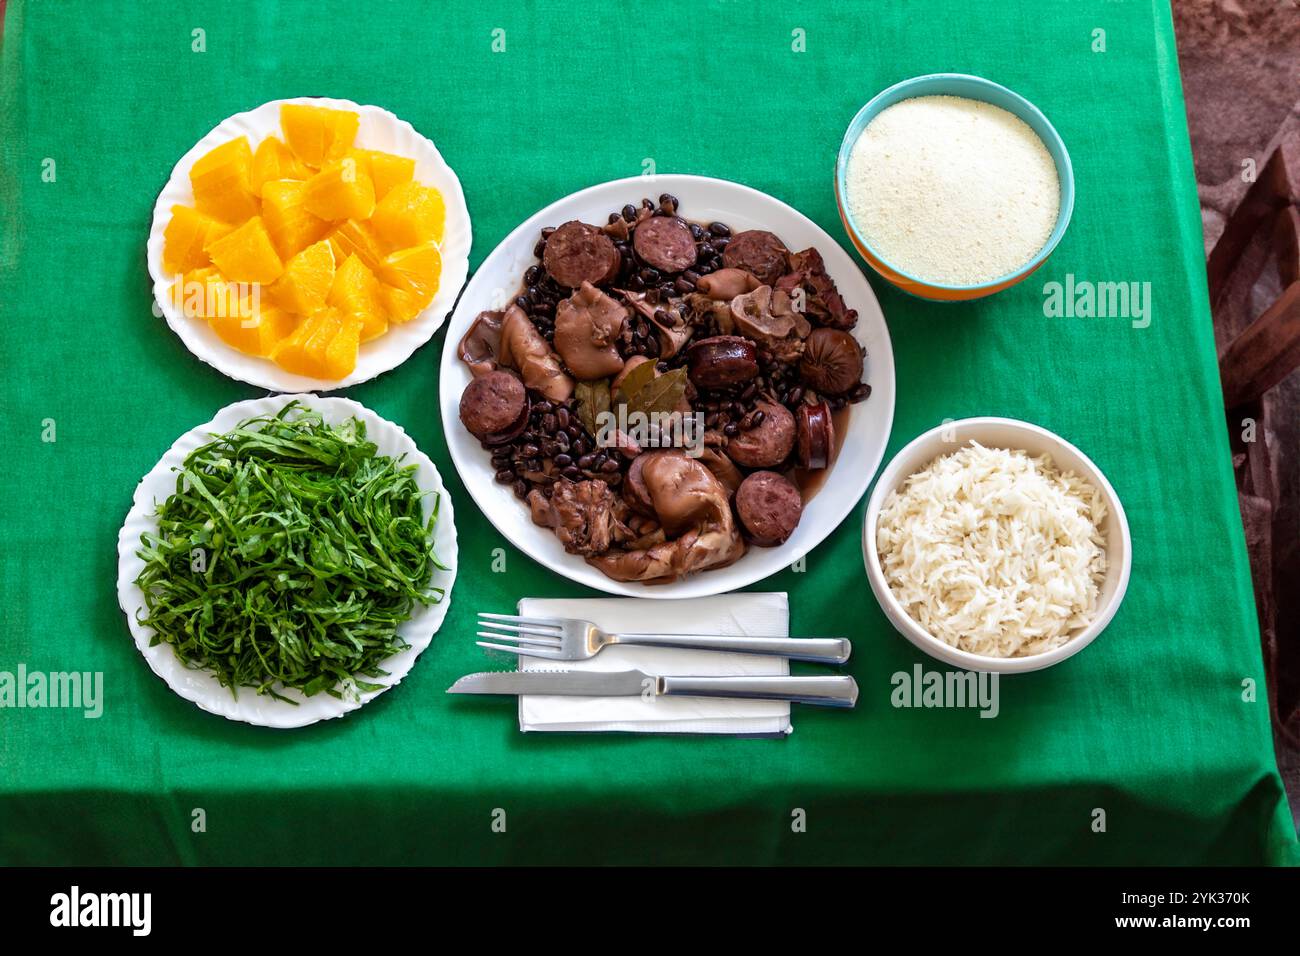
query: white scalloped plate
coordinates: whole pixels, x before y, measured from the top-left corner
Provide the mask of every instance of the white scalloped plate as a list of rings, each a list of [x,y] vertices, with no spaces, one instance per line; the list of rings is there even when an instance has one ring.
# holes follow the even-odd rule
[[[299,97],[272,101],[222,121],[179,160],[156,202],[147,250],[154,297],[169,326],[195,356],[230,377],[268,390],[282,392],[331,391],[362,383],[398,366],[433,336],[450,311],[466,279],[472,238],[470,218],[459,180],[432,142],[404,121],[380,107],[327,98]],[[446,207],[445,235],[440,247],[442,270],[439,289],[430,305],[408,323],[393,323],[384,335],[361,345],[356,367],[349,376],[336,382],[291,374],[267,359],[242,353],[223,342],[203,319],[187,316],[173,304],[167,292],[175,278],[162,268],[163,235],[175,204],[193,205],[193,195],[189,175],[193,163],[216,146],[245,134],[253,147],[270,134],[282,136],[278,113],[283,103],[306,104],[354,111],[361,114],[356,146],[386,151],[416,159],[415,180],[441,191]]]
[[[438,630],[449,608],[457,564],[457,541],[452,504],[438,471],[401,427],[348,399],[303,394],[275,396],[229,404],[212,419],[182,435],[138,485],[131,508],[119,535],[118,597],[137,647],[153,671],[176,693],[203,709],[228,719],[277,728],[299,727],[345,715],[401,681]],[[338,423],[355,416],[366,424],[367,437],[377,445],[380,454],[416,463],[416,482],[426,496],[426,515],[436,499],[439,511],[434,534],[434,553],[450,571],[435,570],[431,586],[446,590],[442,601],[428,607],[418,606],[398,631],[411,647],[387,659],[382,666],[391,676],[374,680],[386,687],[343,700],[324,693],[308,698],[297,690],[277,687],[277,692],[298,702],[295,706],[241,687],[234,695],[206,671],[186,668],[167,643],[149,646],[153,631],[137,622],[144,607],[144,595],[135,582],[145,563],[136,555],[142,532],[157,532],[156,505],[175,492],[175,468],[196,448],[248,418],[275,414],[294,398],[319,411],[327,422]]]
[[[495,248],[474,274],[450,319],[441,361],[440,394],[444,430],[454,464],[472,497],[495,527],[518,548],[543,565],[579,583],[611,594],[670,599],[717,595],[750,585],[784,569],[816,547],[842,522],[865,493],[883,457],[891,429],[895,402],[895,370],[889,332],[875,294],[859,266],[830,235],[796,209],[765,193],[731,181],[684,174],[663,174],[650,177],[632,177],[592,186],[554,202],[524,221]],[[663,586],[612,580],[577,556],[566,553],[553,533],[532,523],[528,508],[505,486],[495,483],[489,456],[459,421],[459,397],[471,379],[467,367],[457,358],[457,345],[480,311],[503,308],[521,284],[523,272],[536,261],[532,251],[543,226],[557,226],[571,218],[602,225],[611,211],[667,191],[680,199],[682,215],[690,220],[727,222],[733,230],[770,229],[795,250],[816,246],[847,305],[860,313],[853,335],[867,349],[865,379],[874,389],[867,400],[851,407],[845,441],[821,489],[808,501],[798,527],[788,541],[776,548],[752,547],[731,567],[705,571]]]

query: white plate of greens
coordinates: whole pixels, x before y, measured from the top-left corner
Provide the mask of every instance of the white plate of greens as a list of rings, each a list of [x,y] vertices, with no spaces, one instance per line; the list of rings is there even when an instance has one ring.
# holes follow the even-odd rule
[[[436,468],[401,428],[349,399],[302,394],[239,402],[222,409],[213,420],[182,435],[140,483],[119,537],[118,595],[137,646],[153,671],[183,698],[228,719],[277,728],[298,727],[347,714],[401,681],[436,633],[448,609],[458,556],[452,505]]]

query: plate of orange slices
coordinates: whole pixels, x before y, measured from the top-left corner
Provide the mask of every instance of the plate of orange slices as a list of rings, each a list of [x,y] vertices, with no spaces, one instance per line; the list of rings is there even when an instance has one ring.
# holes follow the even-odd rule
[[[472,236],[470,219],[459,180],[432,142],[386,109],[344,100],[306,97],[273,101],[222,121],[179,160],[156,202],[148,245],[148,265],[159,310],[193,355],[234,379],[278,392],[329,391],[366,381],[401,364],[442,325],[466,279]]]

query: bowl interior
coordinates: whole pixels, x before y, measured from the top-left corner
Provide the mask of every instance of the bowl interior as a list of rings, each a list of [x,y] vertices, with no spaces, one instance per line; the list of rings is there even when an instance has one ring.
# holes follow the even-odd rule
[[[1106,568],[1093,621],[1062,647],[1037,655],[1020,658],[992,658],[953,648],[930,634],[903,609],[886,583],[883,597],[923,638],[950,659],[957,658],[969,666],[983,665],[984,669],[1035,669],[1071,656],[1088,643],[1080,635],[1095,635],[1110,621],[1127,587],[1131,561],[1131,549],[1128,524],[1117,494],[1102,473],[1082,452],[1049,431],[1032,424],[1008,419],[987,418],[958,421],[923,434],[902,450],[885,469],[869,503],[864,530],[864,544],[875,573],[884,582],[876,546],[876,529],[880,508],[889,492],[902,486],[906,479],[939,457],[956,451],[973,441],[988,447],[1022,450],[1032,456],[1049,454],[1057,468],[1073,471],[1097,488],[1107,506],[1101,529],[1105,542]]]
[[[1062,139],[1045,115],[1028,100],[1009,89],[984,78],[965,74],[944,73],[921,76],[899,82],[873,97],[857,114],[849,125],[839,151],[836,168],[836,185],[844,219],[854,234],[854,238],[894,271],[920,286],[957,291],[976,291],[1000,286],[1013,278],[1027,276],[1046,259],[1061,239],[1071,219],[1074,200],[1074,180],[1070,158]],[[1039,253],[1025,265],[1007,274],[977,285],[951,285],[914,276],[879,254],[865,238],[855,223],[845,201],[847,164],[854,145],[865,127],[884,109],[904,99],[938,95],[948,95],[983,101],[1008,111],[1026,123],[1044,143],[1056,167],[1060,184],[1060,209],[1055,227]]]

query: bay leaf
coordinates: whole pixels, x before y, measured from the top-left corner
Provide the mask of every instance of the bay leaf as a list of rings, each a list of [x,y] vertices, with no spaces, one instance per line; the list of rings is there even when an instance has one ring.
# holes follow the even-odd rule
[[[639,411],[648,415],[654,413],[668,413],[674,411],[680,403],[685,393],[687,374],[685,368],[678,368],[658,376],[643,386],[628,400],[628,411],[629,415]]]
[[[578,417],[591,436],[596,436],[599,430],[598,417],[601,413],[610,411],[610,388],[608,379],[576,382],[574,394],[579,403],[577,410]]]
[[[627,374],[618,389],[618,398],[625,403],[649,382],[655,378],[656,370],[656,362],[648,360],[634,367],[632,371]]]

